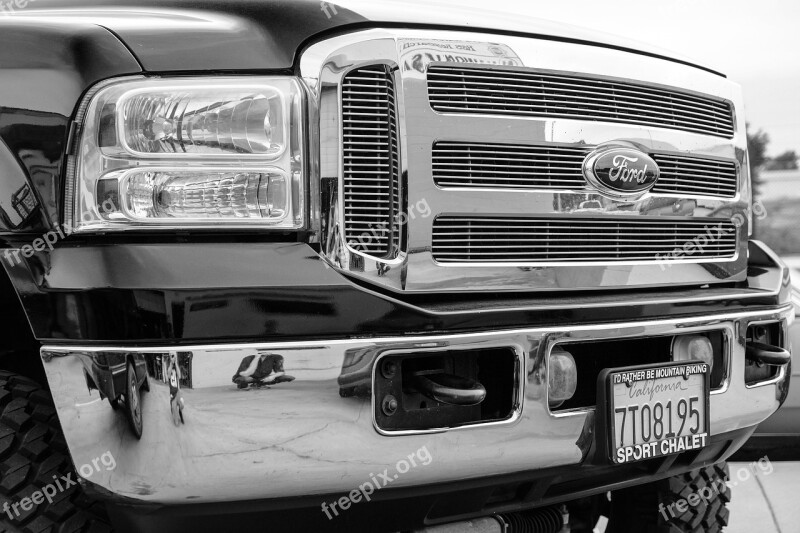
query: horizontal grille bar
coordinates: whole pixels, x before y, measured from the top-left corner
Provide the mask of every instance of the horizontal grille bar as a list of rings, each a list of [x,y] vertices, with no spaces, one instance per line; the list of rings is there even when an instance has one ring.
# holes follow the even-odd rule
[[[505,70],[471,67],[433,65],[428,68],[428,91],[430,103],[434,110],[444,113],[459,113],[549,117],[601,121],[659,127],[729,138],[733,138],[734,126],[732,108],[728,102],[704,96],[640,84],[578,76],[530,71]]]
[[[732,161],[725,161],[702,158],[660,154],[652,154],[653,158],[659,166],[661,174],[652,192],[731,198],[738,192],[738,171],[736,163]]]
[[[372,256],[383,258],[393,257],[398,250],[400,237],[399,216],[401,212],[395,98],[393,79],[387,65],[376,65],[358,69],[345,76],[342,82],[343,164],[344,202],[344,238],[351,248]]]
[[[540,263],[606,261],[612,262],[627,261],[646,262],[675,259],[713,259],[732,258],[736,255],[737,236],[736,227],[730,220],[710,219],[699,221],[681,221],[650,219],[590,218],[568,218],[441,215],[434,221],[432,248],[434,259],[440,263]],[[687,243],[695,243],[687,249]]]
[[[434,182],[441,187],[519,189],[570,190],[585,190],[589,188],[582,172],[583,161],[593,147],[554,146],[548,145],[521,145],[486,143],[468,143],[440,141],[434,144],[432,161]],[[661,175],[651,192],[656,193],[733,198],[737,192],[737,167],[734,162],[695,157],[660,154],[651,154],[661,169]]]

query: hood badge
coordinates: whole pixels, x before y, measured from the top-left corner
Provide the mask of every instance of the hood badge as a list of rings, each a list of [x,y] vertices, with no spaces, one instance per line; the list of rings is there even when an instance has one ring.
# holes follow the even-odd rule
[[[583,173],[586,180],[591,185],[601,194],[616,199],[632,199],[643,195],[655,185],[660,173],[658,165],[652,158],[642,151],[635,148],[612,146],[597,149],[589,154],[583,162]]]

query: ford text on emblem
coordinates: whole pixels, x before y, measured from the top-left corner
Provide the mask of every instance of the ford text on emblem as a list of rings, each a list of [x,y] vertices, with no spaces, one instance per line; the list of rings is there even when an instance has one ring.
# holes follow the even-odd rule
[[[645,153],[634,148],[620,147],[601,148],[589,154],[586,158],[583,165],[583,173],[588,182],[602,194],[613,197],[629,197],[640,196],[653,187],[659,176],[659,168],[656,162]]]

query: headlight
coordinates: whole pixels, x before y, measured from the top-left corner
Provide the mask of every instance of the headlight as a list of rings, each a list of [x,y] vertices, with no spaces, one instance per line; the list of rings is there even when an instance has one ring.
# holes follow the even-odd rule
[[[304,175],[302,151],[302,94],[296,79],[289,77],[252,77],[141,79],[112,82],[93,94],[87,104],[74,170],[74,181],[67,185],[68,212],[73,231],[117,230],[160,227],[164,228],[259,227],[281,229],[298,229],[304,225]]]

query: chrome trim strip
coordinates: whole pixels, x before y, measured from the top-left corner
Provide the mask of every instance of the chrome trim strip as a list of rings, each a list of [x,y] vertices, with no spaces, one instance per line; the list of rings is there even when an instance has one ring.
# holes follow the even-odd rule
[[[635,303],[642,306],[655,305],[685,304],[700,302],[739,301],[757,298],[778,298],[783,288],[783,281],[788,274],[788,269],[773,252],[760,241],[750,241],[751,245],[766,253],[773,262],[773,268],[761,269],[748,277],[747,284],[750,288],[746,290],[719,288],[712,290],[692,290],[676,293],[669,293],[669,296],[657,297],[639,294],[635,295]],[[519,305],[503,306],[489,306],[483,301],[482,313],[501,312],[558,309],[563,309],[563,301],[555,297],[545,297],[541,300],[548,302],[523,306]],[[631,305],[632,299],[606,296],[597,301],[582,301],[581,308],[602,308],[626,306]],[[455,310],[447,308],[443,310],[433,309],[437,314],[448,315],[470,314],[475,311],[472,307]],[[432,308],[423,308],[430,312]]]
[[[41,352],[80,352],[95,353],[106,352],[129,353],[162,353],[172,351],[221,351],[251,349],[255,346],[264,347],[256,349],[302,349],[331,348],[361,344],[385,343],[406,346],[410,343],[428,343],[451,339],[459,341],[465,341],[488,336],[511,336],[554,331],[552,327],[539,327],[539,328],[503,330],[488,332],[424,336],[394,337],[370,337],[321,341],[310,341],[247,343],[167,345],[153,346],[111,346],[56,344],[42,345]],[[618,323],[569,326],[569,333],[564,339],[574,337],[575,332],[600,332],[605,334],[596,338],[607,338],[618,334],[620,330],[631,328],[647,328],[653,326],[680,326],[682,333],[685,328],[706,324],[718,324],[726,320],[732,320],[757,317],[786,313],[793,309],[791,304],[785,304],[774,309],[748,312],[722,313],[700,317],[689,317],[622,322]],[[635,333],[623,337],[636,337]]]

